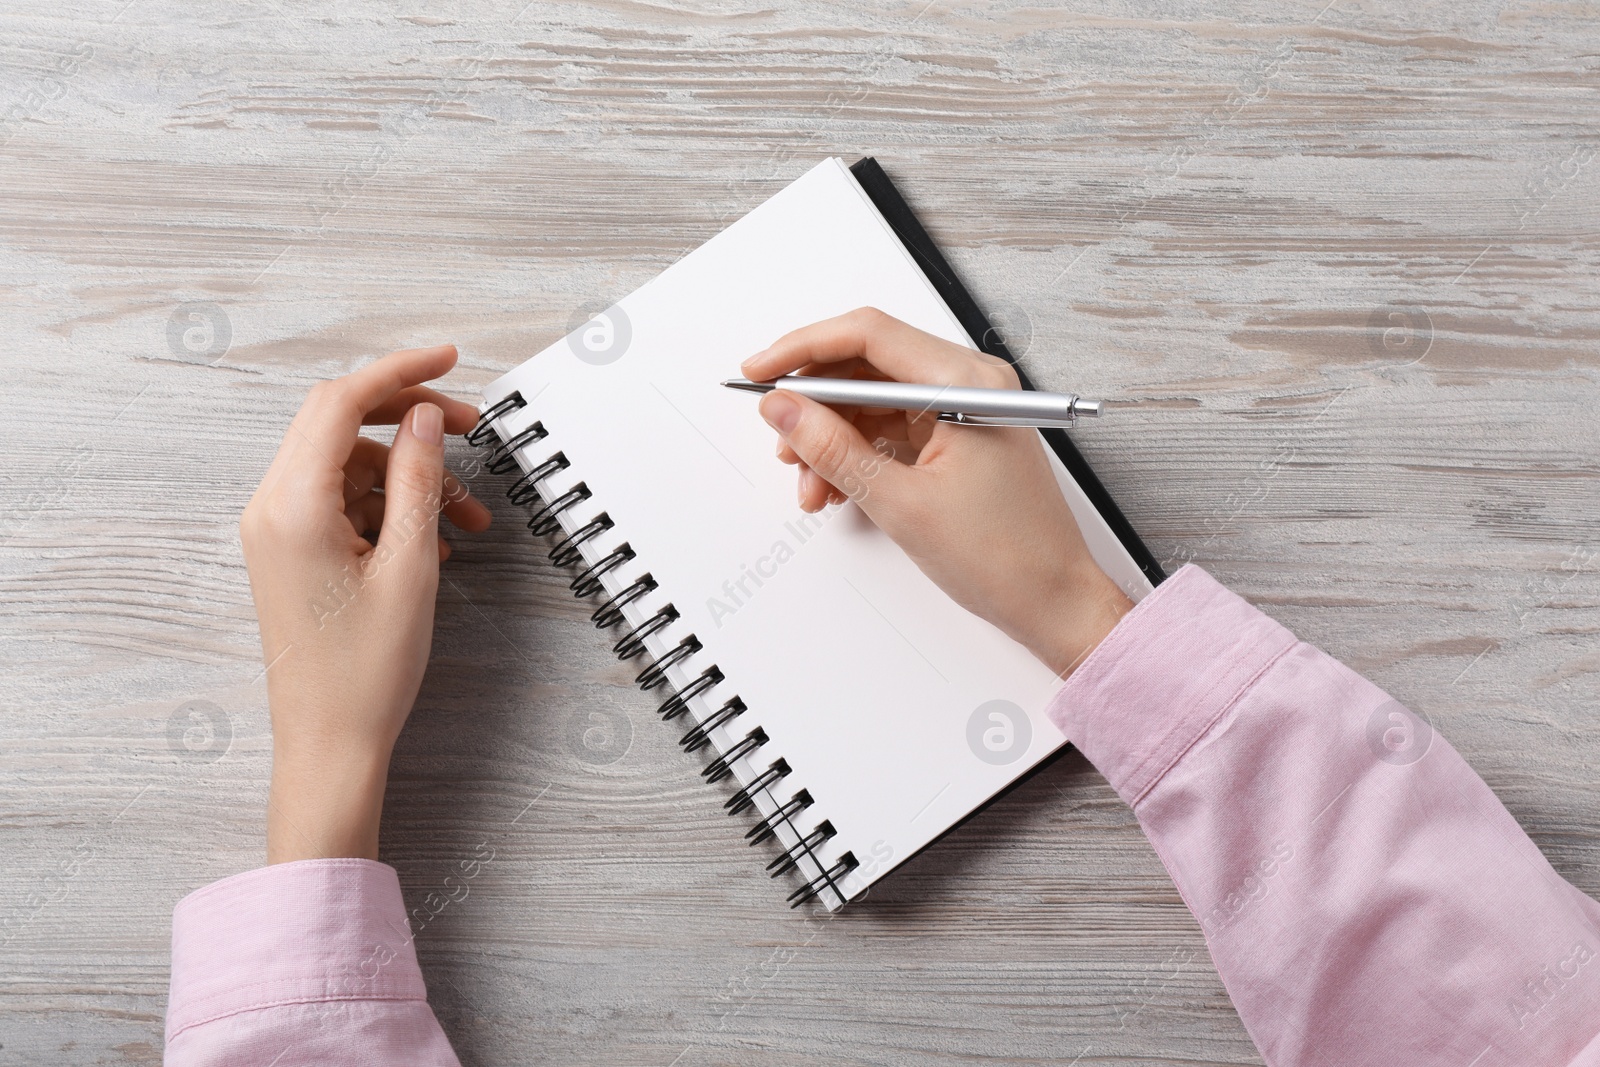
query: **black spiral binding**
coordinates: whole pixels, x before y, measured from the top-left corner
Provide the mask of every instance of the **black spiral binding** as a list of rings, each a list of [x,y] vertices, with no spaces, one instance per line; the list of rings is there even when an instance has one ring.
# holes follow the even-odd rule
[[[646,573],[629,586],[614,596],[591,615],[591,620],[599,629],[607,629],[624,620],[623,607],[637,599],[652,592],[658,587],[651,573]]]
[[[723,681],[724,677],[719,668],[714,665],[705,670],[696,678],[678,690],[675,695],[662,704],[659,710],[662,719],[669,721],[687,710],[691,699],[704,693]]]
[[[523,505],[531,503],[538,495],[534,484],[568,468],[569,463],[563,452],[557,452],[552,457],[522,476],[506,493],[514,505]]]
[[[589,539],[612,528],[613,522],[607,513],[602,512],[587,524],[558,541],[549,554],[550,561],[557,566],[567,566],[581,559],[580,546]]]
[[[824,820],[813,831],[791,848],[785,851],[780,857],[768,864],[767,870],[775,877],[782,875],[797,866],[802,855],[806,855],[836,834],[831,822]]]
[[[544,536],[560,530],[560,515],[592,496],[582,481],[551,499],[539,484],[570,467],[566,454],[558,451],[519,477],[507,492],[515,505],[539,504],[526,525],[535,535]],[[838,881],[858,866],[853,854],[847,852],[825,870],[814,851],[836,835],[832,824],[824,820],[786,849],[767,867],[775,878],[797,869],[803,858],[810,858],[822,872],[789,895],[788,902],[795,908],[829,888],[843,900]],[[627,631],[612,648],[624,662],[647,652],[646,639],[670,627],[680,616],[676,608],[669,603]],[[606,600],[590,616],[597,628],[608,629],[624,621],[624,608],[657,590],[657,581],[646,572]],[[582,546],[615,526],[605,512],[560,538],[548,554],[553,564],[564,567],[583,563]],[[582,569],[569,585],[577,597],[589,597],[604,589],[603,577],[635,558],[635,551],[626,542]],[[646,691],[668,685],[668,670],[703,650],[700,640],[689,634],[640,671],[635,680]],[[720,668],[713,664],[665,698],[658,712],[668,721],[686,712],[692,700],[709,694],[725,680]],[[736,694],[684,734],[679,744],[690,754],[710,744],[712,731],[729,726],[748,708]],[[809,792],[801,788],[744,835],[752,847],[776,837],[778,830],[814,804]],[[517,466],[517,452],[550,436],[543,423],[537,421],[492,448],[485,463],[492,473],[506,474]],[[724,805],[729,814],[738,815],[754,807],[758,796],[791,774],[789,764],[780,757],[735,792]],[[711,783],[730,777],[737,761],[750,757],[769,741],[765,732],[757,726],[705,767],[701,776]],[[490,441],[495,421],[527,406],[521,394],[515,391],[483,410],[477,425],[466,436],[469,443],[480,447]]]
[[[628,632],[613,646],[613,652],[625,662],[646,651],[645,638],[665,628],[677,619],[679,615],[676,608],[669,604]]]
[[[787,899],[792,908],[797,907],[816,896],[825,888],[832,888],[836,894],[840,892],[836,883],[859,865],[852,852],[845,852],[834,866],[792,893]]]
[[[731,698],[704,720],[688,731],[679,742],[687,753],[693,753],[711,742],[711,730],[725,724],[733,718],[747,710],[742,700],[736,696]]]
[[[583,569],[569,586],[578,598],[586,598],[594,593],[603,589],[602,576],[618,566],[635,558],[635,553],[631,546],[624,543],[600,560]]]
[[[475,427],[465,435],[467,442],[475,447],[480,446],[486,442],[491,434],[493,422],[515,410],[519,410],[525,406],[525,401],[520,392],[514,391],[487,408],[481,415]]]
[[[733,773],[733,765],[740,759],[750,755],[757,749],[768,742],[769,738],[762,728],[756,727],[703,769],[701,774],[710,784],[720,781]]]
[[[790,768],[786,760],[780,758],[727,801],[724,806],[731,816],[741,813],[754,805],[757,794],[775,784],[790,773]]]
[[[750,845],[754,846],[774,836],[778,826],[794,817],[811,806],[813,802],[808,790],[801,790],[770,815],[746,833],[746,838]]]
[[[668,680],[667,671],[670,667],[688,658],[701,651],[703,647],[697,637],[689,635],[645,668],[636,676],[635,681],[643,690],[648,691],[666,684]]]
[[[486,463],[490,472],[496,474],[505,474],[516,467],[516,453],[522,448],[542,440],[549,434],[541,422],[535,422],[510,439],[502,442],[491,451]]]
[[[527,525],[531,532],[539,536],[550,534],[559,528],[559,517],[561,513],[591,496],[590,491],[585,483],[579,482],[565,493],[536,510]]]

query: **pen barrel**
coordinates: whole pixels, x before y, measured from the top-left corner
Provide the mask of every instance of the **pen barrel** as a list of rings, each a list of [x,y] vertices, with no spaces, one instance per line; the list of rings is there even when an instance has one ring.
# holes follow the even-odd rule
[[[786,375],[775,382],[777,388],[790,390],[822,403],[833,405],[854,405],[920,412],[959,412],[967,415],[1069,420],[1073,417],[1076,396],[1027,390],[993,389]]]

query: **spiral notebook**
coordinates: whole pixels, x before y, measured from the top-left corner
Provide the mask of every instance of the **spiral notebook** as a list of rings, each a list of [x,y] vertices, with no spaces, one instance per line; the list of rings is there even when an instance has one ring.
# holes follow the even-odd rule
[[[492,446],[490,469],[521,474],[509,491],[514,502],[534,508],[529,528],[554,540],[551,557],[574,570],[573,592],[595,602],[594,619],[621,658],[640,665],[639,685],[662,696],[661,717],[683,728],[682,747],[705,761],[703,777],[727,791],[726,809],[751,821],[746,836],[766,851],[772,874],[790,879],[790,900],[840,908],[1015,782],[1065,743],[1043,712],[1059,683],[1049,670],[997,629],[954,603],[851,503],[808,516],[795,503],[795,471],[774,458],[774,434],[759,418],[753,397],[721,387],[745,357],[799,326],[869,304],[952,342],[1007,353],[880,167],[869,157],[852,167],[828,158],[654,279],[489,386],[474,443]],[[1136,600],[1163,574],[1062,431],[1046,431],[1061,487],[1099,564]]]

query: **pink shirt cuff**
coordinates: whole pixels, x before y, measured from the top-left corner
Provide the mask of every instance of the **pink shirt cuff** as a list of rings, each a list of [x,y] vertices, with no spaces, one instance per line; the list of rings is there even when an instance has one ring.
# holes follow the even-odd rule
[[[289,1005],[339,1001],[426,1001],[426,992],[414,951],[396,871],[388,865],[364,859],[328,859],[279,864],[243,873],[208,885],[181,900],[174,912],[171,985],[166,1034],[169,1043],[185,1030],[232,1015]]]
[[[1298,642],[1293,635],[1193,565],[1186,565],[1156,588],[1121,621],[1060,688],[1046,713],[1133,808],[1265,671]]]

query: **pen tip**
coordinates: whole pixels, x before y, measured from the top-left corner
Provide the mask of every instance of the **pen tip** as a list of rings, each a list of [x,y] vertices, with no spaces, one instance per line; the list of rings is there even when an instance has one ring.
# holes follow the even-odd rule
[[[770,391],[773,387],[771,383],[760,383],[741,378],[724,380],[721,384],[725,387],[743,391],[763,393]]]

